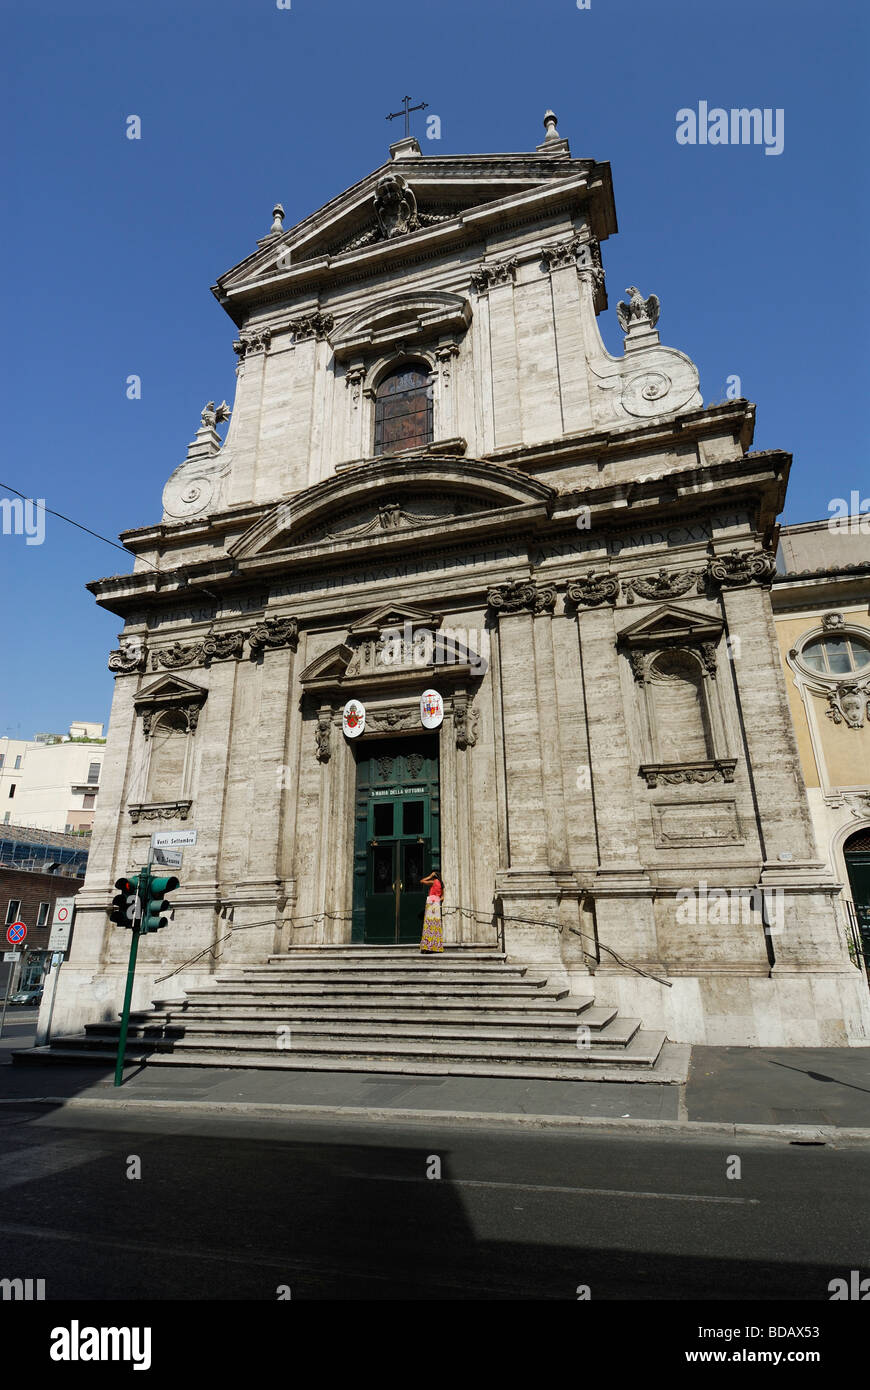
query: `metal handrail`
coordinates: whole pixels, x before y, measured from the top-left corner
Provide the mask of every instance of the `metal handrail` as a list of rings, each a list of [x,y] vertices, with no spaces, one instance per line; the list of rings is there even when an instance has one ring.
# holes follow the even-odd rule
[[[850,954],[854,953],[855,961],[859,969],[863,969],[870,985],[870,966],[864,946],[863,938],[858,922],[854,903],[848,897],[845,902]]]

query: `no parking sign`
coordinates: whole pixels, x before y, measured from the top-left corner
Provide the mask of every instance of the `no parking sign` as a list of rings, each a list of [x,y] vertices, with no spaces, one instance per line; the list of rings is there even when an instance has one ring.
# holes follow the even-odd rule
[[[10,925],[7,929],[6,935],[8,942],[14,946],[21,944],[25,939],[27,935],[27,925],[19,921]]]

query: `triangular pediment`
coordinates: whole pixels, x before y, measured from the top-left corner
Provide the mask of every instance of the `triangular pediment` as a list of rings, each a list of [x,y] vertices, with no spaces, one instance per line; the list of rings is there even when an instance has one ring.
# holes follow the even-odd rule
[[[412,630],[417,627],[424,627],[434,630],[440,625],[440,618],[432,613],[416,608],[388,604],[381,606],[360,618],[348,629],[349,634],[361,637],[377,635],[387,630],[404,628],[405,623],[409,624]]]
[[[717,618],[675,605],[664,605],[620,632],[619,642],[638,644],[668,640],[707,640],[721,632],[723,624]]]
[[[423,688],[434,681],[440,686],[464,685],[485,673],[488,663],[485,652],[469,645],[475,635],[464,629],[440,628],[441,618],[418,609],[385,605],[365,615],[349,628],[346,639],[309,663],[300,675],[301,684],[307,692],[344,698],[349,693],[364,694],[368,691],[413,685]]]
[[[523,154],[443,156],[430,154],[392,159],[292,227],[261,238],[258,249],[219,278],[214,290],[238,323],[242,317],[240,297],[246,288],[273,287],[285,277],[291,290],[295,273],[307,266],[328,266],[397,244],[442,234],[448,230],[478,238],[488,218],[495,227],[509,206],[514,211],[527,200],[552,206],[554,198],[564,194],[563,203],[576,209],[594,203],[595,234],[602,240],[616,229],[608,167],[592,160],[532,153]]]
[[[139,691],[134,697],[133,703],[137,706],[155,703],[168,703],[201,700],[207,696],[207,689],[174,675],[165,675]]]

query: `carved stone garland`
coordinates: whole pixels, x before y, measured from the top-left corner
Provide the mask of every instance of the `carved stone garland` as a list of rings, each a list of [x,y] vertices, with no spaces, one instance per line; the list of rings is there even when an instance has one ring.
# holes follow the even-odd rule
[[[216,660],[242,660],[246,641],[251,659],[255,659],[266,649],[288,645],[295,649],[298,642],[298,621],[295,617],[287,618],[267,618],[249,630],[239,629],[210,633],[198,642],[185,644],[177,641],[166,647],[150,652],[151,670],[167,669],[175,670],[188,666],[208,666]],[[140,673],[146,670],[148,655],[144,642],[141,638],[122,639],[122,646],[109,654],[108,667],[116,675]]]
[[[659,601],[671,599],[685,595],[694,586],[698,592],[704,592],[703,571],[695,570],[669,571],[662,567],[655,576],[647,576],[630,579],[622,582],[622,591],[627,603],[632,605],[637,597]]]

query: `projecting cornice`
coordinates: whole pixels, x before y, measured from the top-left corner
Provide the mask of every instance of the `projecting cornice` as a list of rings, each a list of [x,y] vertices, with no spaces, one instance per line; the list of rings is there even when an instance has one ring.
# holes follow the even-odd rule
[[[672,444],[722,435],[723,427],[730,428],[735,445],[743,452],[751,446],[755,424],[755,404],[743,399],[718,405],[710,406],[645,423],[629,424],[608,430],[588,431],[572,435],[565,435],[533,445],[516,444],[493,451],[485,456],[490,462],[527,470],[556,466],[565,462],[604,461],[604,456],[625,455],[665,449]],[[787,458],[781,451],[767,451]]]

